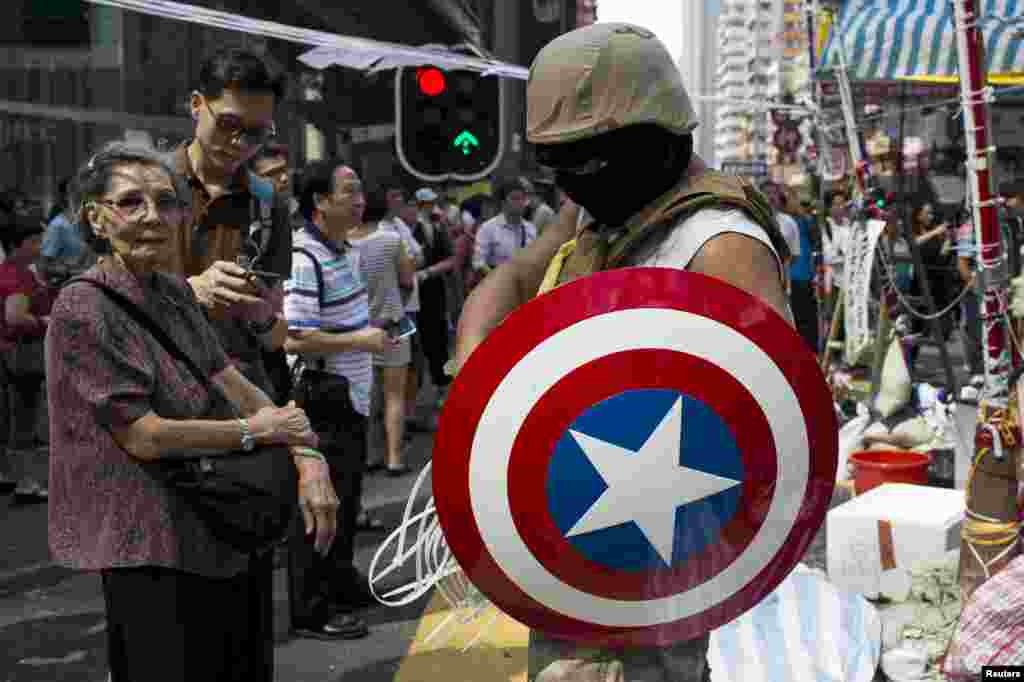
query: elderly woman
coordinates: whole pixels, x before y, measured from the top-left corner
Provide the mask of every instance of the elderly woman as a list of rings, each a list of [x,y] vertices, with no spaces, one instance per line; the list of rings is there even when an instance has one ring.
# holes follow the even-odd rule
[[[304,412],[293,406],[276,407],[232,366],[185,281],[160,272],[186,213],[170,167],[152,150],[113,142],[97,154],[77,175],[77,211],[85,238],[104,256],[83,277],[115,289],[154,319],[246,418],[205,419],[218,395],[208,390],[152,336],[104,292],[82,281],[66,285],[54,306],[46,342],[51,437],[49,539],[55,559],[76,569],[101,572],[107,613],[108,650],[112,681],[272,680],[273,673],[272,587],[251,568],[258,558],[241,553],[215,536],[188,502],[164,482],[158,473],[167,461],[270,444],[291,446],[299,470],[306,463],[325,468],[321,455],[306,447],[316,442]],[[333,513],[326,533],[316,539],[321,552],[333,541]],[[324,493],[338,504],[328,484]]]

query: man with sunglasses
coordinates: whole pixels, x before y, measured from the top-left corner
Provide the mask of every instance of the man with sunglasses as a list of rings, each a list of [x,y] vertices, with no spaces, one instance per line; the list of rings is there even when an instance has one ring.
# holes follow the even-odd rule
[[[286,90],[282,76],[258,55],[232,47],[213,54],[201,64],[197,89],[190,98],[195,137],[173,151],[173,165],[190,190],[191,216],[180,233],[169,269],[185,276],[218,333],[226,354],[245,377],[271,397],[275,392],[264,365],[263,351],[281,348],[288,334],[283,312],[283,281],[291,275],[292,232],[286,198],[275,194],[272,183],[249,171],[249,163],[261,148],[275,139],[274,113]],[[294,457],[299,476],[299,504],[308,534],[335,536],[338,503],[327,464],[314,458],[298,456]],[[254,585],[260,585],[258,598],[264,607],[267,660],[272,661],[273,640],[272,554],[253,558]]]
[[[462,310],[456,352],[456,368],[461,367],[473,351],[508,314],[540,292],[597,271],[626,266],[665,267],[704,273],[741,288],[765,302],[792,323],[785,296],[783,260],[789,253],[765,199],[740,180],[713,173],[693,151],[694,112],[675,63],[662,43],[648,30],[628,24],[607,23],[589,26],[561,36],[543,48],[533,63],[527,87],[527,137],[536,147],[538,161],[554,170],[556,182],[571,200],[539,238],[492,272],[474,291]],[[531,682],[581,682],[613,678],[627,682],[697,682],[709,680],[707,635],[658,647],[629,647],[613,650],[561,641],[532,630],[529,643],[528,678]]]
[[[274,106],[284,95],[284,83],[257,55],[234,49],[216,53],[201,66],[199,87],[190,97],[195,137],[174,151],[174,165],[191,190],[192,219],[180,235],[173,269],[187,276],[199,302],[205,307],[221,335],[226,351],[247,378],[262,388],[271,389],[261,357],[262,350],[280,348],[286,335],[286,326],[280,314],[282,296],[280,280],[290,275],[291,233],[285,196],[275,196],[272,183],[248,171],[249,162],[264,145],[274,140]],[[253,270],[266,274],[262,277],[253,276]]]

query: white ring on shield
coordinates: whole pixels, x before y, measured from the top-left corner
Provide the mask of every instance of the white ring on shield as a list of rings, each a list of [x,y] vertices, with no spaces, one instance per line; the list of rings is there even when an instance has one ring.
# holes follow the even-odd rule
[[[807,426],[792,386],[772,359],[743,334],[715,320],[677,309],[647,308],[611,312],[582,320],[547,338],[523,357],[508,373],[489,400],[481,416],[471,448],[469,468],[470,503],[485,546],[507,577],[535,601],[570,618],[607,627],[646,627],[663,625],[699,614],[733,596],[759,574],[783,546],[801,510],[809,477],[810,456]],[[779,459],[775,489],[762,527],[740,556],[719,574],[685,592],[649,600],[620,600],[587,593],[561,581],[536,559],[516,530],[507,493],[507,459],[519,431],[536,402],[560,379],[582,365],[609,354],[640,349],[660,349],[691,354],[726,370],[749,391],[766,416]]]

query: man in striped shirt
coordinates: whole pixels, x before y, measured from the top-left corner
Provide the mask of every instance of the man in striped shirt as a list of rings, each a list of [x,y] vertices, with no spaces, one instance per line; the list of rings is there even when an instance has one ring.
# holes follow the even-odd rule
[[[353,566],[354,538],[361,496],[366,450],[367,419],[373,374],[371,353],[384,351],[392,346],[385,330],[370,326],[367,289],[359,270],[358,253],[347,241],[350,231],[362,224],[366,203],[360,178],[352,169],[337,160],[310,163],[304,174],[299,205],[306,224],[294,234],[291,278],[285,285],[284,313],[288,323],[287,352],[298,354],[305,367],[295,389],[296,399],[305,409],[331,468],[331,476],[339,499],[337,540],[326,556],[317,556],[310,540],[297,526],[290,543],[289,569],[292,629],[301,636],[330,640],[363,637],[369,632],[365,623],[350,611],[369,602],[367,581]]]

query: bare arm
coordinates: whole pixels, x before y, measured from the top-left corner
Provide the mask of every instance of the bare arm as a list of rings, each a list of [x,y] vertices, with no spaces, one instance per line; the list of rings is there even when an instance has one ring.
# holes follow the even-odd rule
[[[476,286],[464,305],[458,328],[455,357],[456,370],[462,366],[473,351],[500,322],[517,307],[530,300],[537,294],[551,260],[563,244],[575,236],[579,208],[568,201],[560,213],[558,221],[551,224],[540,237],[532,242],[524,249],[517,251],[509,261],[494,270]]]
[[[744,290],[769,305],[792,325],[793,321],[784,291],[777,260],[769,248],[757,240],[742,234],[729,232],[722,234],[707,242],[690,264],[689,270],[715,277]]]
[[[197,457],[208,451],[236,449],[241,445],[241,427],[237,420],[202,420],[198,419],[182,420],[166,419],[150,412],[129,425],[112,431],[113,438],[129,454],[143,461],[154,461],[167,458]]]
[[[249,380],[233,365],[230,365],[212,378],[213,382],[237,408],[242,416],[247,417],[255,414],[262,408],[275,406],[267,394]]]
[[[915,243],[918,245],[922,245],[944,234],[947,230],[946,225],[941,225],[927,232],[921,234],[915,237]]]
[[[414,286],[416,267],[416,260],[409,254],[404,241],[399,241],[398,264],[398,273],[400,285],[407,288]]]
[[[964,284],[969,284],[973,282],[974,274],[972,271],[970,259],[960,257],[957,262],[959,275]]]
[[[333,353],[356,350],[371,352],[383,352],[387,339],[387,334],[382,330],[371,326],[354,332],[336,334],[317,330],[289,330],[284,346],[286,352],[312,355]]]

